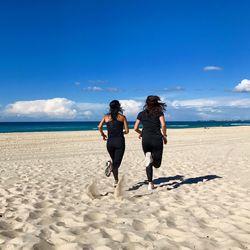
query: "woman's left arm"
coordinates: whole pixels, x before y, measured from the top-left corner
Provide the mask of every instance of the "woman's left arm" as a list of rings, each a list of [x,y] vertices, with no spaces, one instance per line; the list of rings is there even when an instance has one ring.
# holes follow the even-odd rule
[[[128,134],[129,133],[129,129],[127,120],[125,116],[124,117],[124,134]]]
[[[162,115],[159,117],[161,125],[161,129],[163,137],[164,144],[167,144],[167,129],[164,115]]]
[[[105,115],[102,120],[100,122],[98,126],[99,132],[100,130],[101,136],[102,136],[104,141],[108,140],[107,139],[107,136],[106,135],[103,131],[103,126],[105,122]]]

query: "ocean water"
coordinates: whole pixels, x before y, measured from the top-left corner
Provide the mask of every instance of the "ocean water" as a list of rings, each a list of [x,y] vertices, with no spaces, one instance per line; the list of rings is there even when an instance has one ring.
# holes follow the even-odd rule
[[[97,130],[98,122],[0,122],[0,133],[23,132],[38,132],[59,131],[84,131]],[[167,128],[169,129],[173,128],[186,129],[190,128],[211,127],[219,127],[242,126],[250,126],[250,121],[167,121]],[[129,122],[129,128],[133,128],[135,122]]]

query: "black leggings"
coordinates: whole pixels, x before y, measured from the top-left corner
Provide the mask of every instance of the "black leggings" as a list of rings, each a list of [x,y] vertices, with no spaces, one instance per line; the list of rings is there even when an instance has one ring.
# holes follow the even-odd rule
[[[161,166],[163,150],[163,140],[161,136],[143,136],[142,139],[142,147],[145,155],[147,152],[151,152],[152,158],[153,158],[153,162],[148,166],[146,167],[146,171],[149,183],[150,182],[152,182],[153,174],[153,170],[152,166],[156,167],[154,168],[158,168]]]
[[[107,149],[112,160],[113,169],[113,173],[115,180],[118,180],[118,168],[119,168],[122,161],[125,149],[125,141],[124,137],[112,137],[108,139],[107,144]]]

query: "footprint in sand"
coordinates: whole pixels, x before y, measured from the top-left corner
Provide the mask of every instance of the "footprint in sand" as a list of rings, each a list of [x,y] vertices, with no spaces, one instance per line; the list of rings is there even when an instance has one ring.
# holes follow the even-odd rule
[[[35,244],[33,247],[34,250],[55,250],[55,247],[51,244],[49,243],[45,240],[41,239],[39,243]]]
[[[135,220],[137,219],[133,220],[132,225],[133,228],[137,231],[143,231],[145,228],[144,223],[139,220]]]
[[[0,221],[0,230],[9,230],[11,227],[8,223],[4,221]]]
[[[6,237],[12,239],[16,238],[18,235],[19,234],[15,231],[10,230],[6,231],[2,231],[0,234],[1,235]]]
[[[92,212],[90,213],[86,213],[88,214],[84,215],[83,220],[86,221],[95,221],[102,220],[107,218],[107,215],[102,213]]]

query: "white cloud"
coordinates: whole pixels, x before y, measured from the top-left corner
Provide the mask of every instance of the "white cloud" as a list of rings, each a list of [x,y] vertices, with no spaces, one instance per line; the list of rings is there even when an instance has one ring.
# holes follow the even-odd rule
[[[212,66],[206,66],[202,69],[205,71],[220,71],[224,68],[218,66],[214,66],[210,65]]]
[[[180,86],[174,86],[176,87],[164,88],[164,91],[169,92],[174,92],[183,91],[186,89]]]
[[[117,88],[111,87],[107,87],[109,88],[104,89],[104,91],[111,92],[117,92],[120,90]]]
[[[138,101],[130,99],[126,100],[120,100],[121,105],[124,110],[124,114],[129,117],[134,117],[142,110],[143,106],[143,102]]]
[[[20,101],[10,104],[0,110],[0,117],[2,121],[13,120],[17,121],[18,120],[58,120],[67,119],[84,121],[85,120],[100,120],[104,114],[108,113],[109,107],[108,103],[101,103],[77,102],[64,98],[55,98],[51,99],[45,100]],[[222,97],[212,97],[210,98],[189,99],[181,100],[167,100],[162,98],[163,101],[167,102],[168,108],[167,106],[166,117],[171,117],[172,120],[188,120],[211,119],[219,120],[224,119],[250,119],[249,109],[250,107],[250,98]],[[122,106],[124,110],[124,114],[128,117],[128,120],[133,121],[137,115],[143,108],[145,97],[143,100],[135,99],[126,99],[120,100]]]
[[[91,111],[95,110],[98,111],[105,110],[106,107],[107,109],[107,104],[103,103],[94,103],[85,102],[81,103],[77,103],[77,106],[80,111],[93,110]]]
[[[109,109],[109,104],[107,103],[77,103],[78,110],[79,114],[77,115],[81,116],[85,116],[88,118],[93,118],[98,117],[99,120],[103,115],[107,113]],[[123,109],[124,109],[124,115],[131,118],[135,118],[138,113],[142,110],[143,106],[143,102],[134,100],[132,99],[127,99],[129,100],[123,99],[125,100],[119,100]]]
[[[210,120],[212,119],[217,120],[250,119],[250,115],[248,111],[250,107],[250,99],[248,98],[238,99],[240,98],[224,97],[214,97],[212,98],[204,98],[196,99],[178,100],[168,101],[168,106],[167,113],[171,113],[171,118],[175,120],[200,120],[198,119],[206,120]]]
[[[250,99],[244,98],[245,99],[240,99],[230,100],[228,103],[228,107],[243,108],[250,108]]]
[[[222,111],[222,110],[218,108],[208,107],[200,107],[196,109],[198,110],[196,111],[201,112],[205,112],[214,113],[212,114],[217,113],[221,113]]]
[[[88,82],[92,84],[104,84],[108,83],[108,80],[89,80]]]
[[[117,88],[107,87],[109,88],[104,88],[97,86],[87,86],[89,87],[83,88],[83,91],[92,92],[117,92],[118,90]]]
[[[201,118],[199,119],[206,120],[210,120],[215,119],[215,116],[212,114],[204,112],[199,112],[198,111],[197,116]]]
[[[195,108],[201,110],[201,108],[214,108],[225,107],[244,108],[250,108],[250,99],[246,98],[242,99],[229,98],[221,97],[216,97],[212,98],[205,98],[197,99],[179,100],[175,100],[170,102],[170,104],[173,108],[177,109],[182,108]]]
[[[76,105],[78,109],[78,117],[83,117],[89,119],[100,119],[103,115],[107,113],[109,109],[109,104],[107,103],[77,103]],[[119,100],[123,109],[124,109],[124,115],[131,118],[135,118],[137,114],[141,111],[143,106],[143,102],[130,99],[126,100],[126,99],[122,100]]]
[[[177,109],[182,108],[194,108],[209,107],[213,106],[212,107],[216,106],[216,102],[217,103],[215,100],[203,99],[191,99],[189,100],[175,100],[171,102],[170,101],[171,106]]]
[[[12,104],[7,105],[7,106],[4,110],[4,117],[11,117],[45,119],[65,119],[88,120],[99,120],[102,116],[108,112],[109,108],[108,103],[91,103],[87,102],[77,103],[68,99],[64,98],[55,98],[51,99],[45,100],[21,101],[18,101]],[[142,110],[143,102],[132,100],[120,100],[122,106],[124,110],[124,114],[129,117],[133,118]]]
[[[44,100],[22,101],[18,101],[12,104],[9,104],[4,111],[5,114],[9,116],[30,117],[39,118],[37,117],[58,118],[63,118],[67,119],[70,118],[70,119],[75,117],[77,113],[77,111],[75,107],[75,102],[72,101],[65,98],[55,98],[51,99]]]
[[[84,90],[92,92],[99,92],[104,91],[104,89],[100,87],[96,86],[90,86],[84,89]]]
[[[246,79],[242,80],[241,82],[235,86],[234,91],[239,92],[250,92],[250,80]]]
[[[107,113],[107,104],[103,103],[90,103],[87,102],[83,103],[78,103],[76,104],[78,111],[78,117],[79,119],[96,120],[101,119],[102,116],[106,113]]]
[[[88,111],[84,111],[83,114],[85,116],[92,116],[93,114],[91,111],[87,110]]]

